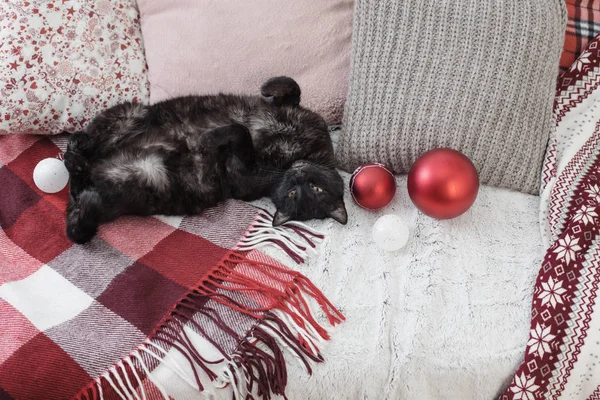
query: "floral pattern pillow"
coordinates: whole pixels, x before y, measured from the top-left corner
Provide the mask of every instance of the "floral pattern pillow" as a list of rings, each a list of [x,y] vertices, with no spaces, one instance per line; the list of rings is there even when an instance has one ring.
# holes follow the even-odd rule
[[[138,13],[135,0],[80,0],[0,0],[0,134],[55,134],[65,131],[71,132],[82,129],[97,113],[110,106],[125,101],[135,101],[146,102],[149,95],[146,66]]]

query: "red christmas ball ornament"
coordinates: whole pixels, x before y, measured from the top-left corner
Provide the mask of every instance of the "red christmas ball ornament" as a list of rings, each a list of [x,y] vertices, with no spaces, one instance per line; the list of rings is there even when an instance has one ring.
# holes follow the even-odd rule
[[[469,158],[460,152],[449,148],[440,148],[424,153],[413,165],[408,176],[408,193],[415,206],[425,214],[431,217],[439,219],[448,219],[457,217],[467,211],[474,202],[477,196],[479,187],[479,178],[475,167]]]
[[[367,163],[356,169],[352,175],[350,181],[350,188],[354,201],[363,208],[370,209],[378,209],[384,207],[390,203],[394,196],[396,191],[396,181],[394,175],[386,168],[382,165],[377,163]]]

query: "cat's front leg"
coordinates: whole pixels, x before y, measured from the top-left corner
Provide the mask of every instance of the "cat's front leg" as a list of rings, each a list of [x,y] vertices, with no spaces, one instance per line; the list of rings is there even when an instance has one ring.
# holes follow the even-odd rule
[[[233,124],[226,126],[214,129],[204,134],[203,151],[206,153],[212,153],[216,160],[216,169],[219,176],[221,189],[221,194],[223,198],[230,198],[235,197],[239,187],[242,183],[247,175],[253,170],[255,163],[255,154],[251,135],[247,128],[238,124]]]
[[[253,168],[255,161],[255,153],[251,135],[247,128],[238,124],[233,124],[214,129],[204,133],[202,139],[201,145],[204,152],[216,155],[219,168],[226,171],[236,167],[249,169]]]

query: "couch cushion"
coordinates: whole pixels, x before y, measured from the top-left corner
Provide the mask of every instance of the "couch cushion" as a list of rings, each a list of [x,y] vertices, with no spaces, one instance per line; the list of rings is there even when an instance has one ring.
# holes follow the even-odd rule
[[[566,12],[562,0],[443,0],[434,2],[382,0],[357,0],[352,49],[352,64],[344,121],[344,130],[338,156],[341,165],[349,171],[366,162],[381,162],[397,173],[406,173],[422,152],[439,147],[451,147],[464,153],[473,161],[479,172],[482,183],[515,189],[528,193],[538,193],[542,160],[552,125],[552,107],[566,20]]]
[[[346,94],[352,22],[352,0],[282,0],[278,1],[264,0],[245,1],[241,0],[181,0],[175,1],[153,0],[138,0],[148,63],[151,88],[151,103],[180,95],[230,92],[258,94],[260,85],[272,76],[287,75],[297,80],[302,90],[302,104],[322,114],[329,123],[340,122]]]
[[[148,94],[145,60],[135,0],[104,0],[95,2],[85,1],[12,0],[0,2],[0,134],[30,133],[39,134],[56,134],[64,130],[73,131],[81,129],[100,111],[119,102],[130,100],[146,101]]]

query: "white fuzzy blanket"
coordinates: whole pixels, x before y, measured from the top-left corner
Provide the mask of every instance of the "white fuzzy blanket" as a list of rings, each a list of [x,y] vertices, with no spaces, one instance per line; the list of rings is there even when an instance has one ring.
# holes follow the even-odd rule
[[[290,363],[290,378],[287,393],[290,399],[492,399],[507,386],[520,362],[528,339],[533,287],[543,254],[538,218],[539,197],[483,186],[476,203],[466,214],[454,220],[440,221],[429,218],[418,212],[408,197],[405,177],[399,177],[396,197],[391,205],[379,212],[364,211],[347,198],[349,222],[345,227],[331,221],[310,222],[313,226],[326,233],[326,240],[319,246],[319,256],[298,267],[339,307],[348,320],[335,331],[324,352],[326,362],[315,367],[312,376],[308,376],[297,363]],[[371,238],[371,228],[378,217],[387,213],[399,214],[410,227],[411,237],[406,247],[394,254],[377,249]],[[262,207],[273,208],[268,202],[258,202]]]
[[[349,217],[348,225],[343,226],[331,220],[309,221],[308,225],[325,233],[326,238],[318,247],[318,255],[311,257],[307,263],[293,267],[308,276],[344,314],[347,320],[333,332],[332,340],[324,345],[325,362],[313,366],[312,376],[288,353],[288,383],[286,394],[290,400],[349,399],[378,400],[391,399],[464,400],[497,398],[509,384],[523,357],[529,335],[532,294],[545,249],[540,234],[540,197],[492,187],[481,187],[476,201],[469,211],[456,219],[441,221],[424,216],[412,204],[406,189],[406,176],[397,177],[397,194],[389,206],[377,212],[364,210],[355,204],[348,191],[345,199]],[[379,217],[389,213],[400,215],[409,227],[411,236],[407,245],[398,252],[388,253],[376,247],[371,238],[371,228]],[[202,393],[210,399],[232,399],[230,387]],[[264,252],[292,266],[292,261],[277,250],[263,248]],[[191,389],[178,393],[178,399],[197,399],[198,393]],[[179,379],[171,373],[160,377],[163,383],[175,385]],[[272,203],[264,198],[253,204],[274,211]],[[347,187],[350,175],[342,173]],[[334,131],[332,137],[336,143],[339,136]]]

